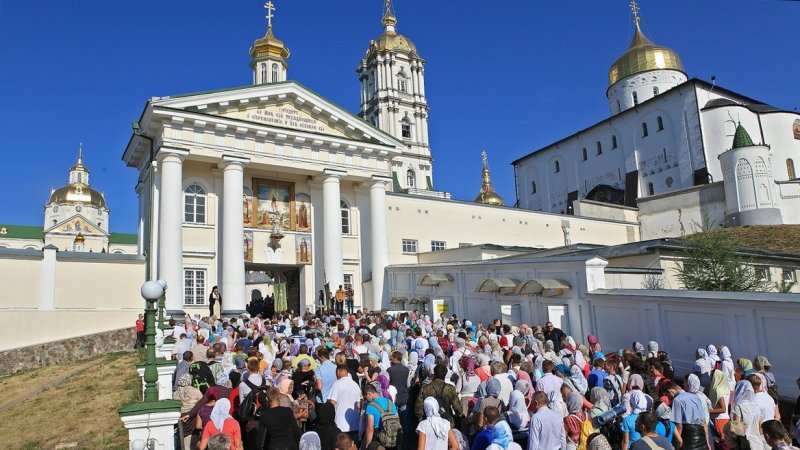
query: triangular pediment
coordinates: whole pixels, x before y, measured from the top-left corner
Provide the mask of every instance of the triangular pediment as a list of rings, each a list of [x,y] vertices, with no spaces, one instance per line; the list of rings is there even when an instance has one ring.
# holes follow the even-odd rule
[[[340,138],[385,146],[389,152],[398,152],[405,146],[403,142],[367,123],[350,112],[294,81],[193,94],[176,97],[164,97],[153,102],[153,106],[173,109],[236,120],[253,124]]]
[[[108,234],[86,218],[80,214],[76,214],[52,226],[44,231],[44,234],[48,234],[52,233],[74,235],[80,233],[86,236],[107,236]]]

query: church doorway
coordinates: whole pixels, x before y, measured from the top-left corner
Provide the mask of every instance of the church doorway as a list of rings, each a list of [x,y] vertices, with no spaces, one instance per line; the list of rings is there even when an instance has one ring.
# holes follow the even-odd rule
[[[301,309],[301,288],[304,266],[296,265],[282,265],[246,263],[245,268],[248,287],[251,291],[251,301],[256,293],[266,292],[265,298],[269,298],[270,309],[279,312],[285,309],[302,313]]]

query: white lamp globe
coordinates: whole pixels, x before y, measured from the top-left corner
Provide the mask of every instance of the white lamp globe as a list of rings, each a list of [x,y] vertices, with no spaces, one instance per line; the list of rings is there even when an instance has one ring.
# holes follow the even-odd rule
[[[141,290],[141,294],[144,299],[150,301],[154,301],[159,299],[163,294],[164,290],[158,282],[154,281],[147,281],[142,285]]]
[[[166,280],[160,279],[156,281],[162,288],[165,292],[167,289],[167,284]]]
[[[145,450],[147,446],[146,442],[142,439],[136,439],[131,442],[131,450]]]

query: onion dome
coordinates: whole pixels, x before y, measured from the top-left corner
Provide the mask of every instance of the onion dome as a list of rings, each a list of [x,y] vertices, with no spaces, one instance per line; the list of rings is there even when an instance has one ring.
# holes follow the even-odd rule
[[[283,42],[275,37],[272,32],[272,27],[268,26],[265,36],[255,41],[249,52],[253,58],[269,57],[286,59],[290,56],[290,52]]]
[[[482,186],[478,195],[473,202],[477,203],[499,206],[504,206],[504,203],[501,197],[496,193],[491,184],[487,153],[483,150],[481,154],[483,162],[482,176],[483,180]]]
[[[47,204],[84,204],[93,206],[99,208],[107,208],[106,202],[102,193],[89,187],[89,170],[82,164],[82,146],[81,144],[76,164],[71,167],[69,173],[69,180],[68,184],[52,191]]]
[[[752,140],[750,136],[743,126],[739,123],[738,123],[734,136],[732,147],[734,149],[753,146],[755,145]]]
[[[386,51],[400,51],[417,54],[417,50],[413,42],[406,37],[396,32],[397,19],[391,9],[391,1],[387,0],[384,15],[381,22],[384,26],[384,32],[376,41],[372,41],[367,52],[368,54]]]
[[[634,13],[635,30],[634,36],[628,48],[612,65],[608,73],[609,86],[629,76],[653,70],[676,70],[684,73],[684,66],[679,56],[674,50],[655,44],[641,31],[638,13]]]

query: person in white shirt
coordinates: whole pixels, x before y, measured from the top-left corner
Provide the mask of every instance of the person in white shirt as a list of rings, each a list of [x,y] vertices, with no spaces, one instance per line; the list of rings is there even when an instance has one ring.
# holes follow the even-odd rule
[[[777,405],[771,396],[763,389],[764,385],[764,379],[758,373],[747,376],[747,379],[752,385],[755,392],[754,401],[758,407],[761,413],[761,421],[765,422],[769,420],[780,420],[780,413]]]
[[[566,449],[566,434],[562,417],[557,413],[547,407],[549,401],[545,392],[539,391],[534,394],[533,399],[535,411],[531,419],[529,429],[528,450],[562,450]]]
[[[501,388],[499,398],[503,405],[507,406],[509,403],[511,393],[513,390],[513,385],[506,371],[505,364],[495,361],[490,366],[492,377],[496,378],[500,383]]]
[[[340,431],[347,433],[357,442],[360,428],[360,410],[362,395],[358,384],[353,381],[349,374],[347,367],[343,365],[338,365],[336,369],[337,380],[333,385],[328,400],[334,405],[335,411],[335,422]]]

